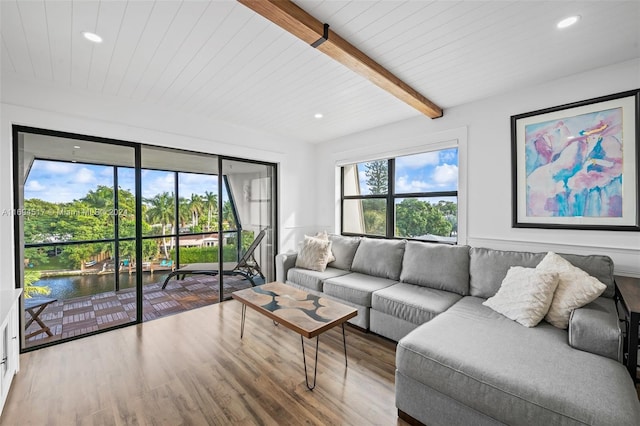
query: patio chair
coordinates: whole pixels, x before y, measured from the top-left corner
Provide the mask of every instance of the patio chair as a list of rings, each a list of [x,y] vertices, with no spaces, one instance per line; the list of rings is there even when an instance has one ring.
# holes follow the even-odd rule
[[[254,256],[254,252],[261,242],[265,235],[265,231],[263,228],[259,233],[238,262],[227,262],[223,263],[222,275],[234,276],[238,275],[242,276],[250,282],[252,286],[256,285],[252,277],[258,275],[264,279],[264,275],[262,273],[259,265]],[[162,289],[164,289],[171,278],[175,276],[178,280],[183,280],[186,275],[205,275],[216,276],[220,274],[219,263],[193,263],[181,268],[176,269],[169,273],[163,284]]]

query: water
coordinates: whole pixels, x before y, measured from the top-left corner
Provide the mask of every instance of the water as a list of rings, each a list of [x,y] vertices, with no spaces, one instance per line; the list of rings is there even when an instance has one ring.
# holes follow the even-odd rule
[[[54,277],[44,277],[34,284],[40,286],[48,286],[51,290],[51,294],[45,297],[56,298],[60,300],[91,295],[115,290],[114,286],[115,278],[114,274],[93,274],[89,275],[70,276]],[[120,273],[120,289],[133,288],[136,284],[136,274]],[[158,282],[163,282],[168,274],[157,273],[153,274],[147,273],[143,273],[142,277],[143,285]]]

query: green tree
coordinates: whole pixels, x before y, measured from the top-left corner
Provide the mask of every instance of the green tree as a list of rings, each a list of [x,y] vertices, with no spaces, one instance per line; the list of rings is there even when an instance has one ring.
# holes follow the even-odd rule
[[[172,224],[174,213],[174,199],[172,195],[166,191],[160,194],[156,194],[153,198],[146,198],[144,202],[148,204],[147,215],[148,221],[153,224],[160,224],[161,226],[163,236],[162,241],[165,258],[169,258],[169,253],[167,245],[167,241],[165,237],[167,225]]]
[[[113,209],[114,205],[114,192],[112,187],[108,187],[103,185],[99,185],[95,190],[91,190],[82,198],[80,200],[93,208],[98,209]]]
[[[237,229],[236,218],[235,218],[232,206],[230,200],[225,200],[223,204],[223,212],[222,216],[223,224],[223,230],[232,229]]]
[[[56,234],[57,212],[63,204],[57,204],[48,202],[38,199],[26,199],[24,202],[24,209],[31,213],[23,216],[24,231],[24,240],[28,243],[37,243],[55,240]]]
[[[412,198],[407,198],[396,206],[396,235],[410,238],[428,234],[443,236],[449,236],[452,229],[452,225],[436,207],[427,202]]]
[[[47,286],[38,286],[34,284],[41,279],[41,273],[38,271],[28,270],[24,272],[24,284],[23,293],[26,298],[30,298],[36,295],[47,295],[51,294],[51,288]]]
[[[445,218],[452,226],[452,231],[457,231],[457,226],[458,220],[457,209],[458,207],[456,202],[440,200],[435,207],[442,213]]]
[[[365,175],[367,179],[366,182],[371,194],[387,194],[388,188],[388,164],[387,160],[378,160],[365,163]]]
[[[386,200],[382,199],[364,199],[362,203],[363,216],[366,234],[381,235],[386,235]]]
[[[214,192],[205,191],[204,198],[203,196],[204,207],[207,212],[207,231],[211,231],[211,224],[213,218],[217,221],[216,217],[218,209],[217,198],[217,194],[213,193]]]
[[[187,202],[188,208],[191,215],[192,232],[196,232],[195,229],[198,225],[199,217],[202,213],[204,208],[204,204],[201,196],[192,192],[190,199]]]
[[[179,229],[186,228],[187,221],[191,220],[191,214],[189,206],[189,200],[183,197],[179,197],[178,214]]]

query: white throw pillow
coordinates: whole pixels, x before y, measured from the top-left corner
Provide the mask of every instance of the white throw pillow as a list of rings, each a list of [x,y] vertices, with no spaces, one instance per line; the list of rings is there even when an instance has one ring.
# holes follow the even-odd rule
[[[553,252],[549,252],[536,268],[541,271],[554,272],[558,274],[559,282],[550,308],[545,318],[546,321],[559,328],[564,329],[568,328],[569,318],[572,311],[585,305],[597,299],[606,289],[606,285],[577,267],[573,266],[570,262]]]
[[[527,327],[535,327],[545,316],[552,302],[554,292],[558,284],[558,275],[554,273],[549,273],[531,268],[516,266],[509,269],[497,293],[482,304]]]
[[[321,231],[323,232],[318,232],[315,236],[315,238],[319,238],[320,239],[329,241],[329,237],[326,231]],[[329,254],[328,263],[334,262],[336,259],[331,249],[331,246],[329,246]]]
[[[303,244],[297,256],[295,266],[298,267],[323,272],[326,268],[329,258],[331,243],[330,241],[308,236],[305,236]]]

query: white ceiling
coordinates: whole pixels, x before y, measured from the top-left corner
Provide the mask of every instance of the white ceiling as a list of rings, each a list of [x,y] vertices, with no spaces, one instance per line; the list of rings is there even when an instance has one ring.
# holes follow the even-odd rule
[[[1,63],[3,76],[40,80],[59,87],[122,99],[139,105],[154,104],[202,117],[233,123],[310,142],[322,141],[419,115],[417,111],[233,0],[213,1],[97,1],[89,0],[61,1],[1,0]],[[332,29],[444,109],[483,98],[614,63],[640,57],[640,1],[383,1],[297,0],[297,4],[323,22],[329,23]],[[582,15],[579,24],[564,30],[554,28],[558,20],[573,14]],[[103,44],[93,44],[82,38],[81,31],[94,31],[104,38]],[[312,117],[319,111],[325,115],[320,121]]]

